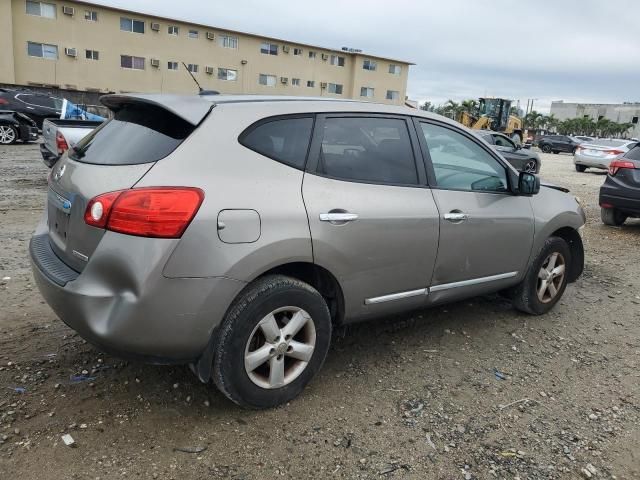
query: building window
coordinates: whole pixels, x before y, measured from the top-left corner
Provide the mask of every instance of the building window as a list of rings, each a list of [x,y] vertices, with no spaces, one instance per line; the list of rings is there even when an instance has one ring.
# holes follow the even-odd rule
[[[137,20],[125,17],[120,17],[120,30],[128,32],[139,33],[144,34],[145,25],[144,21]]]
[[[140,70],[144,70],[145,66],[145,57],[138,57],[125,55],[121,55],[121,68],[130,69]]]
[[[198,31],[196,30],[189,30],[188,35],[189,38],[197,39],[199,35]]]
[[[343,67],[345,64],[345,57],[336,55],[331,55],[330,62],[331,66],[332,65]]]
[[[86,10],[84,16],[85,20],[95,22],[99,21],[98,20],[98,11]]]
[[[170,26],[172,25],[168,26],[168,33],[169,35],[178,36],[179,34],[179,27],[177,26]]]
[[[167,69],[170,70],[178,70],[178,62],[174,61],[168,61],[167,65]]]
[[[632,124],[637,125],[639,120],[639,117],[638,116],[634,116],[631,121]]]
[[[28,55],[33,57],[37,57],[56,60],[58,57],[58,47],[55,45],[46,44],[31,42],[27,42],[28,51]]]
[[[377,68],[377,62],[372,60],[364,60],[363,65],[363,69],[371,71],[375,71]]]
[[[292,86],[300,86],[300,82],[301,83],[299,78],[292,78],[291,82]]]
[[[311,80],[308,80],[307,83],[307,87],[312,88],[316,87],[315,86],[315,81]]]
[[[300,48],[294,48],[293,50],[293,54],[297,56],[301,56],[303,52],[304,51]]]
[[[275,75],[259,74],[259,84],[261,85],[268,86],[272,87],[276,85],[276,81],[277,77]]]
[[[85,52],[86,59],[95,60],[99,60],[99,52],[96,50],[88,50],[88,48]]]
[[[334,94],[341,95],[343,91],[343,85],[341,84],[328,83],[327,90],[330,93]]]
[[[198,65],[196,64],[187,64],[187,70],[192,73],[198,73]]]
[[[386,97],[387,100],[392,100],[396,101],[399,100],[399,91],[387,90]]]
[[[236,81],[237,79],[237,70],[224,68],[218,68],[218,78],[219,80],[230,81]]]
[[[226,35],[219,35],[218,38],[219,45],[225,48],[229,48],[236,49],[238,48],[238,38],[234,36]]]
[[[373,98],[374,96],[374,88],[368,87],[361,87],[360,96],[362,97]]]
[[[314,51],[309,51],[308,53],[308,57],[311,59],[315,59],[316,57],[316,52]]]
[[[402,70],[400,65],[390,64],[389,67],[389,73],[397,76],[401,75],[401,70]]]
[[[36,1],[26,0],[26,14],[31,15],[38,16],[52,19],[56,19],[56,5],[54,4]]]
[[[269,43],[262,43],[261,45],[260,52],[263,54],[274,55],[278,55],[278,45]]]

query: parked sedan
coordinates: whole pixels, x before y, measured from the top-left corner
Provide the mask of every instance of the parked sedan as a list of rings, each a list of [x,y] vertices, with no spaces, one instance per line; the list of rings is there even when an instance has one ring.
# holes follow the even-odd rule
[[[17,141],[21,141],[25,143],[37,140],[38,136],[38,130],[34,121],[24,115],[14,111],[6,110],[0,110],[0,144],[12,144]]]
[[[497,132],[489,131],[475,130],[474,133],[491,145],[502,154],[511,165],[518,170],[533,173],[539,173],[541,165],[541,159],[537,153],[528,149],[522,149],[521,145],[517,144],[504,134]]]
[[[608,169],[612,161],[620,158],[638,143],[637,141],[612,139],[600,139],[591,144],[586,143],[579,145],[574,154],[574,161],[575,167],[578,172],[584,172],[587,168]]]
[[[610,163],[609,172],[604,183],[600,189],[599,200],[602,221],[607,225],[618,226],[623,224],[628,217],[640,218],[640,145],[636,145],[625,154]]]
[[[496,292],[506,292],[517,309],[537,316],[549,312],[583,271],[584,255],[581,233],[586,216],[573,195],[541,184],[537,175],[517,171],[491,147],[456,122],[421,110],[359,102],[293,97],[228,96],[114,95],[102,99],[116,115],[91,132],[60,158],[49,177],[47,206],[29,246],[37,287],[53,310],[85,339],[106,350],[159,363],[188,363],[202,382],[213,382],[231,400],[246,407],[265,408],[285,403],[298,395],[324,364],[334,327]]]
[[[539,138],[537,145],[545,153],[552,153],[557,154],[561,152],[572,153],[581,144],[571,137],[566,135],[547,135]]]

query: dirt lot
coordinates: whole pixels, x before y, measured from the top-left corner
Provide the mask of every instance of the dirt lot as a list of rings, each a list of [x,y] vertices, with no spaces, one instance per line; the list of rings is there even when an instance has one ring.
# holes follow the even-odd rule
[[[42,211],[48,171],[40,161],[37,145],[0,147],[0,332],[0,479],[223,478],[249,479],[292,478],[535,479],[548,478],[640,478],[640,221],[631,221],[622,228],[605,227],[600,222],[596,196],[604,173],[576,173],[569,155],[544,155],[542,178],[568,187],[587,203],[589,220],[585,236],[587,260],[584,276],[568,288],[561,303],[550,314],[536,318],[517,313],[499,296],[483,297],[405,317],[352,327],[336,338],[323,371],[299,399],[281,408],[263,412],[243,411],[225,400],[215,389],[199,383],[186,367],[160,367],[122,361],[95,350],[55,317],[34,286],[27,256],[28,239]],[[66,447],[61,435],[72,434],[77,448]],[[196,454],[175,449],[207,447]]]

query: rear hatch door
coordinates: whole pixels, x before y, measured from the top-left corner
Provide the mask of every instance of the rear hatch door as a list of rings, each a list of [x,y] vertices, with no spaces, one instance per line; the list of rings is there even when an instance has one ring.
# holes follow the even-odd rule
[[[78,272],[82,271],[104,234],[104,230],[87,225],[83,219],[87,204],[93,197],[104,193],[131,188],[159,161],[171,154],[189,136],[211,108],[212,104],[204,100],[197,116],[191,108],[182,115],[174,108],[169,109],[158,101],[124,96],[116,96],[105,103],[114,110],[114,118],[104,123],[84,138],[57,163],[50,176],[47,200],[47,213],[49,242],[56,255],[65,263]]]

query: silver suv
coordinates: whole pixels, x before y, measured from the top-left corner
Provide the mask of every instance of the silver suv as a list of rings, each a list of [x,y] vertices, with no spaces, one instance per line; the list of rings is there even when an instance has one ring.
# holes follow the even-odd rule
[[[580,233],[586,216],[574,197],[556,187],[542,187],[534,174],[514,170],[496,151],[455,122],[419,110],[361,102],[280,97],[111,95],[102,102],[114,111],[114,118],[93,131],[60,160],[50,176],[46,212],[31,241],[30,250],[34,273],[42,295],[63,321],[100,349],[157,363],[189,363],[202,382],[213,381],[226,396],[240,405],[256,408],[272,407],[294,398],[321,368],[336,326],[494,292],[505,292],[518,310],[543,315],[557,303],[568,284],[581,276],[584,256]]]

